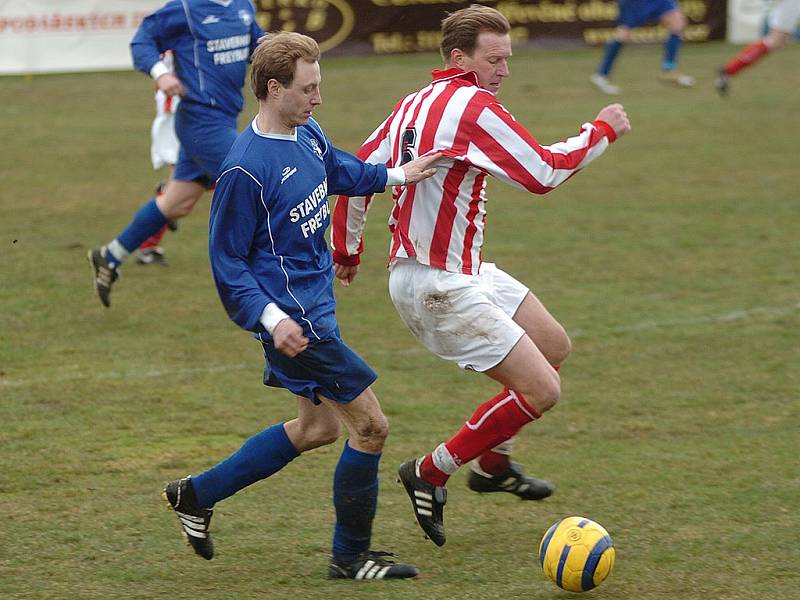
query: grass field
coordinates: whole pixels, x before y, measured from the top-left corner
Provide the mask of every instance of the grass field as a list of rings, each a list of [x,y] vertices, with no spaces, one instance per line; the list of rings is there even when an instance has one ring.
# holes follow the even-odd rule
[[[100,306],[91,287],[85,251],[115,236],[158,181],[148,162],[152,91],[144,76],[132,72],[0,79],[0,385],[0,589],[2,598],[152,598],[543,599],[572,597],[545,580],[533,558],[540,536],[555,519],[576,513],[597,520],[609,530],[617,547],[617,569],[591,597],[607,599],[784,599],[800,597],[798,526],[800,423],[800,200],[797,141],[800,136],[800,47],[793,47],[735,79],[730,99],[721,101],[711,87],[712,71],[735,48],[712,44],[685,48],[683,66],[700,80],[693,90],[666,89],[656,81],[659,47],[626,49],[616,75],[634,130],[584,172],[547,197],[529,197],[492,181],[485,256],[529,284],[573,335],[574,353],[563,369],[563,402],[520,436],[516,460],[558,484],[557,494],[540,504],[472,493],[464,487],[465,472],[453,476],[447,510],[448,544],[440,549],[423,539],[394,473],[397,465],[445,440],[496,387],[478,375],[465,373],[427,353],[401,325],[385,293],[386,196],[373,207],[364,266],[352,289],[337,288],[343,336],[382,375],[375,387],[393,426],[380,471],[382,486],[373,547],[393,551],[423,568],[425,577],[413,582],[358,584],[325,580],[332,521],[330,479],[342,442],[300,458],[281,473],[218,505],[213,526],[219,554],[210,564],[195,557],[179,538],[177,523],[158,498],[163,482],[214,464],[262,427],[293,415],[295,406],[287,394],[262,388],[260,347],[228,321],[212,286],[206,254],[207,200],[166,239],[170,268],[126,266],[108,311]],[[504,104],[546,144],[572,134],[607,102],[587,84],[599,52],[517,53],[501,96]],[[339,146],[353,151],[401,94],[426,81],[435,56],[324,60],[323,105],[317,116]]]

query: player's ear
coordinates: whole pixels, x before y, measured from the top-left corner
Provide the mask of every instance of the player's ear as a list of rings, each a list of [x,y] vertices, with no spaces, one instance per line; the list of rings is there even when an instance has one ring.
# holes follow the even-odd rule
[[[457,48],[453,48],[450,53],[449,58],[449,65],[454,67],[463,68],[463,61],[465,54],[461,49]]]
[[[281,83],[277,80],[273,78],[268,80],[267,85],[267,97],[275,97],[279,95],[281,90],[285,89],[284,88]]]

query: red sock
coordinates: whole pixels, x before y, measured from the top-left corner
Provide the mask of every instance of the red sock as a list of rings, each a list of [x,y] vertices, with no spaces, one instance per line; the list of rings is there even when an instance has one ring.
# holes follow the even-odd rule
[[[526,424],[540,417],[540,413],[530,406],[520,394],[506,388],[502,392],[481,405],[459,431],[447,442],[425,457],[420,467],[420,474],[426,481],[441,486],[457,468],[512,437]],[[439,457],[439,467],[434,462],[433,453],[445,455]]]
[[[728,75],[733,75],[754,63],[769,52],[769,48],[762,39],[749,45],[742,50],[731,60],[724,66],[724,72]]]
[[[150,237],[146,240],[140,245],[139,249],[142,250],[155,247],[159,245],[163,237],[168,226],[165,224],[158,232]]]
[[[497,475],[502,473],[509,469],[511,462],[510,456],[511,452],[510,447],[500,450],[496,447],[483,453],[478,459],[478,464],[481,470],[490,475]],[[557,372],[560,370],[560,365],[552,365]],[[502,448],[506,444],[503,444],[498,448]]]
[[[507,470],[510,466],[510,456],[507,454],[497,452],[493,450],[490,450],[483,453],[478,460],[478,464],[481,470],[491,475],[497,475]]]

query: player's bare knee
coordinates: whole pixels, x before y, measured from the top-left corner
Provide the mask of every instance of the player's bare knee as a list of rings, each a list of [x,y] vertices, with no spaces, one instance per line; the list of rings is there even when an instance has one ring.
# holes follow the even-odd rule
[[[681,11],[672,11],[664,16],[662,23],[672,34],[681,34],[685,29],[688,24],[688,19]]]
[[[539,381],[526,392],[522,392],[526,399],[538,412],[543,413],[553,408],[559,401],[561,392],[560,383],[560,379],[557,374],[553,372],[554,377],[549,378],[545,381]]]
[[[387,418],[382,414],[378,415],[372,415],[357,424],[354,432],[357,438],[359,445],[368,449],[376,452],[381,450],[388,435],[389,428]]]
[[[336,441],[340,436],[342,432],[342,428],[340,422],[332,422],[330,423],[321,423],[316,425],[306,432],[309,439],[313,442],[315,447],[328,445]]]
[[[770,50],[779,50],[785,47],[791,35],[780,31],[773,30],[766,36],[765,42]]]
[[[572,347],[571,340],[564,330],[562,330],[562,334],[551,346],[545,354],[545,356],[551,365],[560,365],[565,361],[571,352]]]

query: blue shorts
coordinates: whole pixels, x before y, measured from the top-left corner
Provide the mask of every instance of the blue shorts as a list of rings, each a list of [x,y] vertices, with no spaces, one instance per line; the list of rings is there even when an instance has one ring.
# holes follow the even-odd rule
[[[674,0],[619,0],[619,15],[617,20],[617,24],[630,28],[637,28],[652,22],[659,20],[662,15],[678,8],[678,3]]]
[[[181,101],[175,114],[175,131],[180,143],[180,150],[173,177],[176,180],[197,182],[207,188],[213,187],[219,175],[220,166],[238,135],[236,117],[199,105]]]
[[[291,358],[277,351],[272,344],[272,340],[258,338],[262,343],[266,361],[263,380],[264,384],[268,386],[285,388],[297,395],[310,399],[316,404],[320,404],[317,394],[340,403],[347,403],[355,399],[377,379],[377,374],[337,336],[310,343],[306,350]]]

